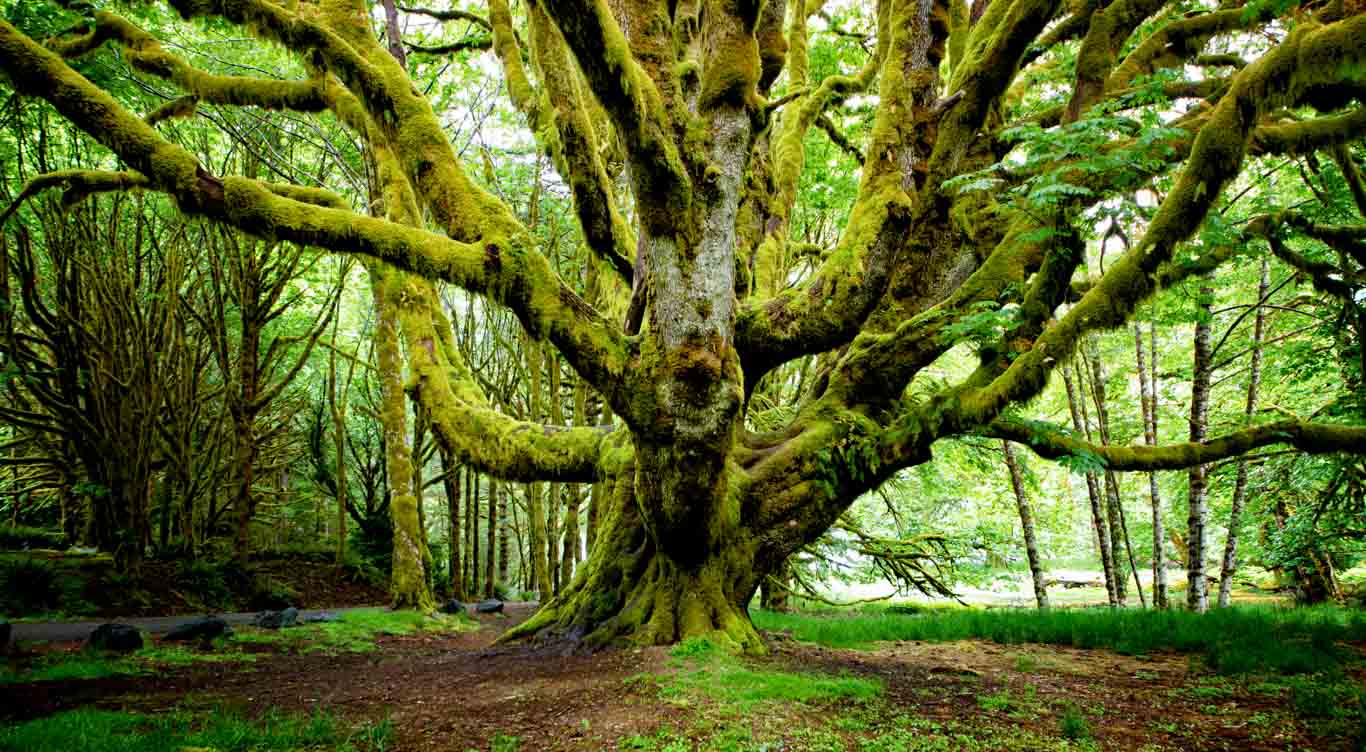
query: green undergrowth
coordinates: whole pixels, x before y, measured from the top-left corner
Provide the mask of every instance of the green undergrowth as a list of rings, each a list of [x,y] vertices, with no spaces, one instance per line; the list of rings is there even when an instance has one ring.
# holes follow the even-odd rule
[[[1099,748],[1090,738],[1053,737],[1014,725],[1006,729],[984,724],[976,720],[935,720],[897,713],[888,713],[883,709],[856,716],[840,715],[826,722],[821,716],[813,715],[800,722],[787,724],[779,728],[760,719],[733,719],[718,721],[695,721],[689,726],[662,726],[653,733],[632,735],[617,740],[614,748],[622,752],[773,752],[777,750],[816,752],[1085,752]]]
[[[674,647],[671,652],[672,674],[657,677],[662,698],[685,702],[691,697],[707,697],[718,703],[747,712],[759,703],[778,702],[817,704],[844,700],[866,702],[879,697],[883,689],[882,683],[876,679],[808,672],[796,672],[753,667],[745,660],[717,646],[705,638],[692,638]]]
[[[392,611],[381,608],[346,611],[336,621],[302,625],[280,630],[266,630],[247,627],[239,628],[228,640],[228,646],[243,646],[247,645],[270,646],[282,651],[305,653],[320,652],[330,654],[371,652],[377,648],[376,639],[387,635],[406,635],[421,632],[448,634],[474,629],[478,626],[466,616],[428,615],[413,611]]]
[[[1212,669],[1227,674],[1258,672],[1297,674],[1335,670],[1352,655],[1340,642],[1366,640],[1366,614],[1335,607],[1292,608],[1237,607],[1201,613],[1129,609],[980,610],[968,608],[912,614],[879,611],[807,613],[754,612],[754,622],[761,630],[789,632],[795,639],[840,648],[864,647],[880,641],[904,640],[938,642],[980,638],[1003,644],[1038,643],[1090,649],[1103,648],[1130,655],[1169,651],[1203,655]]]
[[[254,662],[259,658],[256,654],[233,651],[202,651],[179,645],[153,645],[127,655],[104,654],[81,651],[48,654],[17,668],[13,665],[0,667],[0,684],[57,681],[90,680],[123,675],[154,674],[158,668],[187,665],[193,663]]]
[[[102,654],[80,651],[51,653],[29,661],[0,666],[0,684],[68,680],[88,680],[123,675],[153,674],[160,668],[200,663],[229,662],[253,663],[259,659],[262,651],[335,654],[372,652],[377,648],[377,638],[387,635],[403,635],[421,632],[447,634],[478,628],[468,617],[438,615],[430,616],[410,611],[390,611],[375,607],[342,613],[337,621],[304,625],[278,630],[238,627],[232,636],[215,639],[212,644],[201,648],[172,644],[154,644],[128,655]]]
[[[155,716],[84,708],[0,728],[0,752],[178,752],[188,749],[202,749],[217,752],[264,752],[308,750],[335,750],[339,752],[381,752],[391,745],[392,727],[388,720],[355,725],[345,723],[333,714],[291,715],[273,713],[251,720],[232,713],[192,714],[184,711]]]

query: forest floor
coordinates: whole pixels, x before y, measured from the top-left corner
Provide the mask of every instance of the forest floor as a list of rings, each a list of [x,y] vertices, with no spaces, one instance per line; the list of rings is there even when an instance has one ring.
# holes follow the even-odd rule
[[[1282,677],[1222,677],[1206,669],[1198,658],[1174,653],[1137,656],[1043,645],[1001,645],[983,641],[875,643],[866,649],[838,649],[800,642],[783,633],[770,634],[770,656],[738,659],[702,643],[564,656],[493,644],[499,632],[529,615],[531,606],[512,606],[506,615],[485,615],[389,635],[384,628],[360,642],[308,644],[280,633],[243,632],[241,641],[168,654],[152,673],[31,681],[33,668],[77,659],[76,644],[39,644],[10,659],[9,673],[0,673],[0,750],[22,748],[25,722],[91,708],[150,716],[189,712],[203,718],[236,713],[247,718],[327,712],[350,724],[380,724],[386,732],[364,750],[529,752],[543,750],[844,750],[865,752],[977,750],[1358,750],[1357,695],[1366,685],[1363,645],[1350,645],[1343,671],[1321,687]]]

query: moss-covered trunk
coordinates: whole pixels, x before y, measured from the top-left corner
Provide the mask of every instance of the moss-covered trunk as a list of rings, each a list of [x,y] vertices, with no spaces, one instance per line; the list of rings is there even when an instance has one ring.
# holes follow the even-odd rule
[[[693,637],[705,637],[730,648],[750,652],[763,652],[762,642],[746,609],[761,578],[755,563],[759,537],[739,525],[738,502],[718,498],[713,506],[719,510],[688,535],[676,529],[669,544],[661,546],[647,529],[636,488],[651,479],[629,470],[610,479],[601,506],[595,545],[573,579],[533,617],[504,636],[504,641],[526,637],[569,650],[589,650],[612,644],[669,644]],[[669,553],[685,542],[692,555],[684,557]]]

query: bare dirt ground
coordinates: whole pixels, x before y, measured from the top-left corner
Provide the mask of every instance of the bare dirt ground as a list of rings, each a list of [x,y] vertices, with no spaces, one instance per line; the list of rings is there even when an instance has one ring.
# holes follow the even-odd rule
[[[267,653],[253,663],[198,663],[170,668],[161,675],[0,685],[0,722],[13,722],[83,706],[156,713],[173,708],[233,708],[252,715],[270,710],[309,712],[321,708],[354,720],[391,718],[396,734],[390,749],[425,752],[479,750],[715,749],[720,750],[1022,750],[1045,749],[1183,750],[1350,750],[1356,724],[1303,722],[1291,714],[1286,693],[1253,680],[1232,681],[1215,676],[1184,655],[1125,657],[1113,653],[1043,646],[1004,646],[975,641],[951,643],[885,643],[873,650],[838,650],[797,643],[774,634],[771,655],[745,662],[752,669],[875,678],[883,684],[882,696],[870,701],[768,702],[737,709],[702,694],[666,691],[669,675],[684,666],[665,649],[611,650],[588,656],[553,656],[519,647],[493,646],[497,633],[529,616],[532,606],[513,606],[506,616],[481,616],[478,631],[381,637],[375,652],[337,655]],[[1085,716],[1090,740],[1070,747],[1058,737],[1062,707]],[[944,741],[941,746],[886,745],[894,733],[899,738]],[[1358,671],[1347,678],[1360,689],[1366,680]]]

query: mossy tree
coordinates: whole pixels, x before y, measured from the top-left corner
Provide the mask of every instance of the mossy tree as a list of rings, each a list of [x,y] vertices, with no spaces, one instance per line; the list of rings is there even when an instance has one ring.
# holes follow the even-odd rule
[[[85,29],[42,44],[0,24],[0,64],[19,93],[40,98],[119,156],[142,189],[170,193],[182,210],[267,237],[367,257],[392,288],[379,307],[388,312],[413,393],[443,448],[466,463],[503,480],[603,483],[590,557],[554,598],[511,634],[592,646],[620,640],[655,644],[703,634],[746,650],[763,649],[745,608],[764,577],[831,526],[857,497],[903,468],[929,461],[936,440],[973,433],[1009,439],[1047,456],[1085,457],[1113,470],[1180,469],[1279,442],[1317,453],[1366,447],[1364,427],[1289,419],[1253,424],[1225,436],[1173,446],[1115,447],[1081,441],[1061,427],[1023,420],[1017,413],[1091,332],[1118,328],[1159,288],[1216,268],[1229,254],[1205,254],[1192,264],[1170,264],[1255,153],[1304,154],[1359,135],[1362,111],[1352,105],[1366,69],[1366,19],[1355,3],[1230,5],[1178,15],[1185,4],[1138,0],[1108,3],[996,0],[974,14],[959,0],[881,0],[865,63],[859,70],[810,82],[807,39],[819,2],[584,0],[532,3],[524,19],[496,0],[480,20],[506,75],[507,90],[569,186],[585,243],[633,293],[624,321],[610,320],[560,281],[523,221],[466,173],[428,102],[374,33],[365,1],[168,0],[185,17],[239,25],[298,54],[313,74],[305,80],[273,81],[215,76],[194,69],[117,16],[95,11]],[[333,113],[365,142],[381,177],[383,216],[365,216],[328,191],[215,174],[67,64],[109,40],[122,45],[147,74],[165,77],[204,102]],[[616,427],[550,428],[496,411],[459,353],[429,280],[443,280],[513,310],[532,339],[548,343],[621,421]],[[876,102],[871,127],[860,145],[860,188],[843,230],[810,274],[794,283],[772,274],[799,248],[789,235],[805,137],[814,125],[839,135],[825,115],[855,93]],[[1158,178],[1170,182],[1141,237],[1083,292],[1072,285],[1089,231],[1088,209]],[[753,431],[745,419],[750,397],[776,367],[815,354],[821,365],[788,422],[776,430]],[[959,342],[974,344],[980,361],[972,375],[921,400],[903,396],[913,380]],[[1196,59],[1216,35],[1258,35],[1265,30],[1279,41],[1250,63]],[[1073,70],[1062,106],[1030,110],[1029,80],[1040,66]],[[1150,129],[1123,116],[1157,95],[1187,102],[1178,121]],[[404,465],[402,434],[387,425],[390,477]],[[1043,147],[1104,133],[1085,153]],[[399,602],[423,605],[416,570]],[[1189,63],[1209,73],[1199,81],[1180,80]]]

